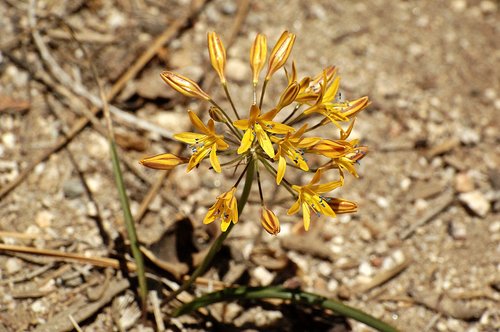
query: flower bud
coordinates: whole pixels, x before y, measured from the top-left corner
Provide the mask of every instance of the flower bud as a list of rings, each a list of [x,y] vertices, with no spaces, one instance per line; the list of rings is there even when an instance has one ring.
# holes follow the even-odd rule
[[[149,168],[163,170],[170,170],[183,163],[187,163],[188,159],[176,156],[177,155],[166,153],[168,154],[161,154],[150,157],[145,158],[139,161],[141,164]]]
[[[252,80],[254,86],[258,84],[259,75],[265,64],[267,52],[267,41],[266,36],[259,33],[256,37],[250,51],[250,65],[253,73]]]
[[[196,98],[202,99],[208,101],[211,99],[209,95],[200,88],[198,84],[188,78],[178,74],[168,71],[163,71],[160,75],[163,80],[174,89],[179,92],[186,96]]]
[[[222,84],[226,84],[226,79],[224,74],[224,70],[226,62],[226,52],[223,44],[216,32],[209,32],[207,35],[208,48],[211,62],[212,65],[218,74]]]
[[[208,110],[209,115],[214,121],[219,122],[225,123],[226,121],[226,120],[223,116],[219,108],[214,106],[212,106],[211,108],[210,106],[209,112]]]
[[[264,228],[269,234],[273,235],[277,235],[280,231],[280,225],[277,216],[274,214],[275,213],[266,207],[262,207],[261,218],[261,223]]]
[[[369,106],[371,102],[369,100],[367,96],[365,96],[353,101],[348,103],[348,105],[347,109],[343,112],[342,111],[342,115],[348,118],[349,118],[355,115]]]
[[[300,85],[295,81],[288,85],[288,86],[282,94],[279,101],[277,108],[280,110],[285,107],[289,105],[294,101],[298,94],[300,90]]]
[[[357,203],[348,200],[336,198],[327,198],[324,200],[326,200],[328,204],[336,214],[354,213],[357,212]]]
[[[270,79],[273,74],[283,66],[286,62],[291,52],[295,39],[295,35],[285,30],[282,34],[273,49],[270,56],[268,70],[266,76],[266,81]]]

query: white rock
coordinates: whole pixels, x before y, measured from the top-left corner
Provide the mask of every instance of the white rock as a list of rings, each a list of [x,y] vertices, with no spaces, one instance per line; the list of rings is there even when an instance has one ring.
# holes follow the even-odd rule
[[[462,222],[454,220],[452,222],[451,220],[449,231],[450,229],[450,235],[456,240],[465,240],[467,237],[467,230],[466,225]]]
[[[22,266],[22,261],[19,259],[14,257],[12,258],[7,259],[6,266],[5,266],[7,271],[9,274],[13,274],[21,270]]]
[[[36,301],[32,303],[31,308],[33,312],[38,313],[43,313],[47,311],[47,307],[46,306],[41,299],[40,300],[36,300]]]
[[[258,281],[260,285],[265,286],[269,285],[272,281],[274,277],[274,274],[269,271],[265,268],[261,266],[257,266],[252,272],[253,277]]]
[[[497,6],[495,2],[494,1],[486,0],[481,2],[479,6],[481,10],[484,14],[492,14],[496,12],[497,10]]]
[[[358,271],[361,275],[366,276],[372,276],[374,273],[374,269],[371,264],[367,261],[363,261],[360,265],[359,264]]]
[[[500,231],[500,221],[495,221],[490,224],[489,228],[488,228],[491,233],[495,233]]]
[[[389,206],[389,201],[385,198],[381,196],[378,196],[376,199],[376,204],[381,208],[388,208]]]
[[[481,217],[485,217],[488,213],[490,209],[490,203],[479,190],[469,192],[460,194],[458,197],[461,202],[477,215]]]
[[[37,213],[35,219],[35,223],[42,228],[45,228],[50,227],[51,224],[54,218],[54,216],[51,212],[46,210],[42,210]]]
[[[469,192],[474,190],[474,182],[472,178],[468,173],[464,172],[465,173],[458,173],[455,177],[455,188],[457,192],[462,193]]]
[[[16,138],[14,134],[10,132],[8,132],[2,135],[2,142],[5,148],[10,149],[11,149],[15,148],[16,144]]]

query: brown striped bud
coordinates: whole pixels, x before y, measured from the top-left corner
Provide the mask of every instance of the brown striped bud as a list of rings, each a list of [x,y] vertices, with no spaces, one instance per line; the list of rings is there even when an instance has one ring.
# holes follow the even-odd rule
[[[211,100],[210,96],[200,88],[198,84],[188,78],[178,74],[168,71],[163,71],[160,75],[163,80],[174,89],[179,92],[186,96],[196,98],[202,99],[207,101]]]
[[[209,112],[208,110],[209,115],[214,121],[219,122],[225,123],[226,121],[226,120],[223,116],[219,108],[212,106],[211,108],[210,106]]]
[[[265,64],[267,52],[267,41],[266,36],[259,33],[256,37],[250,51],[250,65],[253,73],[252,80],[254,86],[257,85],[259,79],[259,75]]]
[[[262,206],[261,219],[261,223],[263,227],[269,234],[273,235],[277,235],[280,231],[280,226],[279,221],[277,217],[274,213],[273,211],[264,206],[263,208]]]
[[[328,197],[329,198],[325,198],[325,200],[335,213],[338,214],[353,213],[357,212],[357,207],[359,206],[355,202],[343,199],[336,198],[332,198]]]
[[[277,108],[280,110],[285,107],[289,105],[293,102],[294,102],[300,90],[300,85],[295,81],[288,85],[288,86],[285,90],[280,97],[280,99]]]
[[[226,84],[226,79],[224,73],[225,66],[226,62],[226,52],[223,44],[216,32],[209,32],[207,35],[208,48],[210,57],[211,63],[213,67],[218,74],[222,84]]]
[[[273,49],[270,56],[268,70],[266,76],[266,81],[270,79],[273,74],[283,66],[286,62],[291,52],[295,39],[295,34],[286,31],[282,33],[282,34]]]
[[[166,153],[168,154],[161,154],[139,160],[141,164],[149,168],[163,170],[170,170],[183,163],[187,163],[188,159],[176,156],[177,155]]]

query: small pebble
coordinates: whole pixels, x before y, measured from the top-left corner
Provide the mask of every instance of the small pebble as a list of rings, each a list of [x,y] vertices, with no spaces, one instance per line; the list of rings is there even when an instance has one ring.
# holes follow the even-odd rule
[[[460,193],[464,193],[469,192],[474,190],[474,182],[470,175],[465,172],[461,172],[463,173],[458,173],[455,177],[455,190]]]
[[[13,257],[8,259],[7,260],[6,265],[5,265],[7,273],[9,274],[13,274],[21,270],[22,266],[22,262],[20,259]]]
[[[465,240],[467,236],[467,230],[466,226],[463,222],[454,220],[450,222],[449,227],[449,232],[453,239],[458,240]]]
[[[489,232],[494,233],[499,232],[500,230],[500,221],[495,221],[490,224],[488,230],[489,228]]]
[[[366,276],[372,276],[374,273],[374,269],[372,265],[367,261],[363,261],[360,265],[359,264],[358,271],[361,275]]]
[[[83,194],[85,190],[83,185],[80,179],[78,178],[71,178],[64,182],[63,187],[63,192],[65,197],[71,199],[79,197]]]
[[[258,281],[260,285],[265,286],[269,285],[272,281],[274,278],[274,274],[270,272],[265,268],[261,266],[259,266],[254,269],[252,274],[254,278]]]
[[[8,132],[2,135],[2,142],[5,148],[10,149],[11,149],[15,148],[16,144],[16,138],[14,134],[10,132]]]
[[[463,193],[458,196],[459,200],[468,208],[477,215],[481,217],[485,217],[488,213],[490,209],[490,203],[481,192],[476,190],[471,192]]]
[[[35,222],[39,227],[44,228],[50,227],[51,224],[54,218],[54,216],[51,212],[46,210],[42,210],[37,213],[35,218]]]

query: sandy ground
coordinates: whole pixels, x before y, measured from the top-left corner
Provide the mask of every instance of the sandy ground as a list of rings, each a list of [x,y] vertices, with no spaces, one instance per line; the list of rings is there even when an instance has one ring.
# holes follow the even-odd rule
[[[205,226],[200,222],[215,198],[235,180],[230,171],[219,175],[208,169],[208,161],[190,174],[179,168],[163,179],[158,172],[144,169],[136,162],[145,156],[179,149],[179,145],[168,138],[191,127],[185,109],[203,110],[207,105],[181,97],[163,83],[158,74],[167,68],[188,75],[222,101],[223,95],[208,64],[206,32],[216,30],[228,46],[228,81],[237,106],[245,109],[251,99],[250,70],[247,63],[250,45],[257,31],[267,35],[271,45],[285,29],[297,35],[292,57],[296,61],[299,76],[314,75],[330,64],[339,67],[342,95],[348,100],[367,95],[373,104],[358,116],[353,135],[371,150],[358,167],[359,179],[348,176],[339,196],[359,202],[358,214],[315,220],[308,234],[296,231],[301,215],[285,216],[291,201],[283,190],[277,192],[270,176],[264,176],[264,191],[275,199],[274,209],[282,222],[282,232],[275,238],[261,231],[257,193],[254,189],[249,205],[216,262],[195,290],[199,295],[223,282],[254,285],[289,284],[342,300],[398,327],[402,331],[498,331],[500,327],[500,179],[499,165],[500,59],[499,2],[486,0],[420,1],[251,1],[245,13],[246,1],[166,1],[146,0],[40,1],[30,9],[30,1],[3,0],[0,5],[0,245],[18,248],[0,251],[0,331],[63,331],[71,329],[70,315],[84,331],[137,331],[161,329],[151,312],[143,323],[131,288],[120,270],[53,258],[38,251],[48,249],[94,257],[128,258],[123,241],[125,230],[110,163],[103,119],[84,125],[99,93],[81,47],[73,40],[61,20],[72,26],[95,66],[107,92],[116,87],[110,103],[119,109],[113,115],[131,208],[137,220],[139,239],[157,258],[170,263],[166,271],[148,260],[151,289],[156,289],[166,330],[178,331],[229,330],[304,331],[369,331],[364,325],[317,311],[291,305],[256,302],[210,306],[210,313],[168,319],[171,308],[163,302],[172,285],[200,259],[195,254],[204,250],[219,231],[216,225]],[[278,94],[284,83],[280,76],[267,94]],[[38,249],[30,255],[19,252],[20,245]],[[120,77],[138,63],[138,70],[119,82]],[[162,184],[150,200],[147,193],[161,180]],[[139,60],[147,50],[155,52],[143,62]],[[164,41],[156,48],[153,41],[163,35]],[[331,136],[331,127],[320,132]]]

